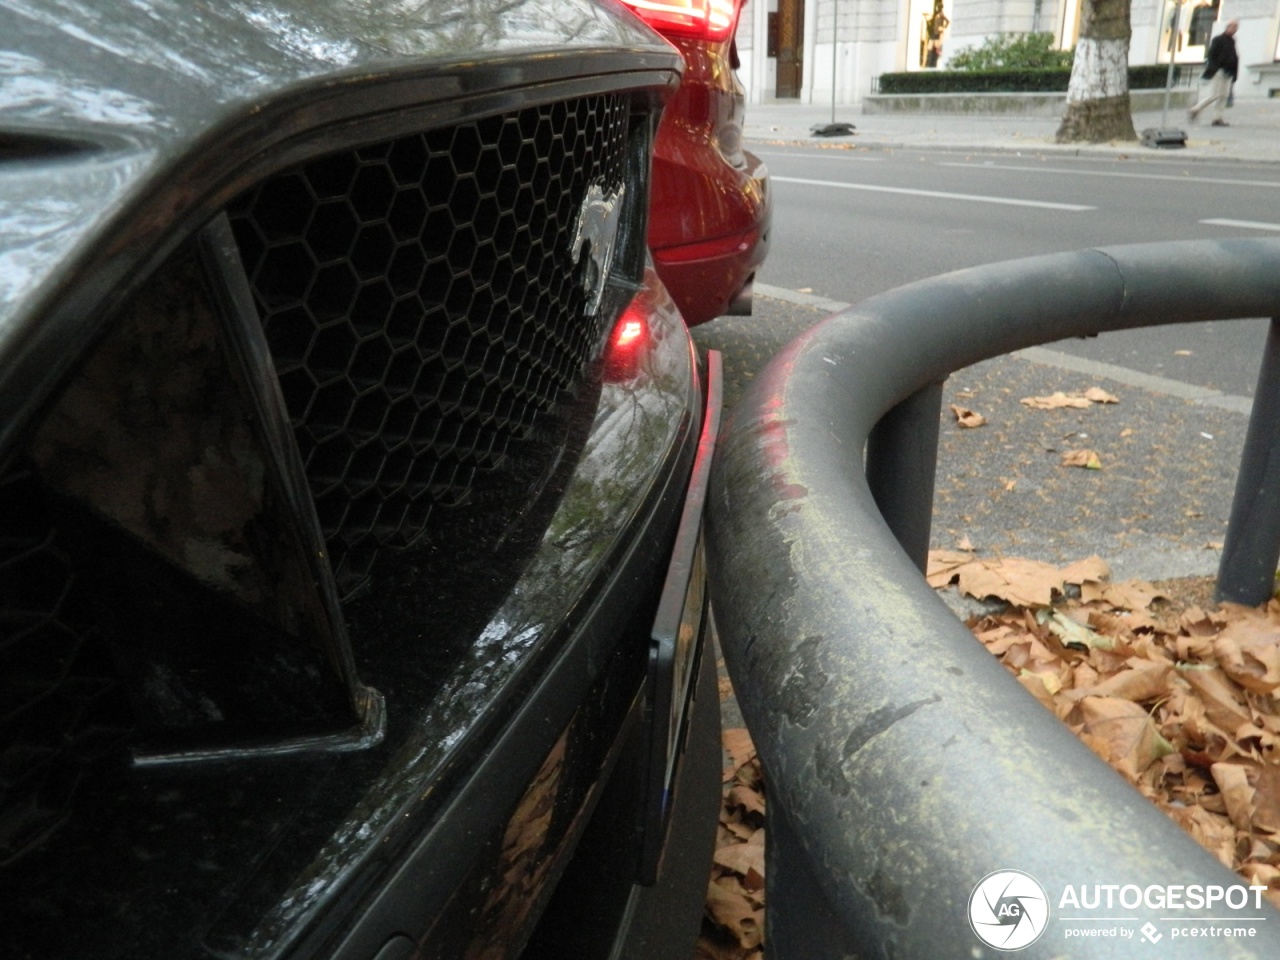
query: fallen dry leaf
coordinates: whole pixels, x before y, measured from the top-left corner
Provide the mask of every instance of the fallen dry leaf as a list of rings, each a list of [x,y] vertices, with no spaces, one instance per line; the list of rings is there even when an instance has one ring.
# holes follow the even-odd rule
[[[958,550],[930,550],[927,558],[926,581],[935,588],[947,585],[954,580],[958,570],[975,561],[974,552],[962,548]]]
[[[1114,697],[1090,696],[1083,698],[1067,719],[1069,725],[1080,724],[1080,736],[1091,749],[1118,770],[1133,780],[1157,759],[1173,752],[1175,748],[1161,736],[1147,711],[1137,704]]]
[[[993,597],[1021,606],[1046,606],[1051,603],[1054,592],[1062,587],[1055,567],[1035,561],[1012,558],[993,561],[971,563],[958,570],[958,584],[961,592],[978,599]]]
[[[1086,408],[1094,404],[1115,404],[1120,401],[1116,396],[1101,388],[1095,386],[1080,392],[1067,393],[1062,391],[1057,391],[1050,395],[1022,398],[1019,402],[1034,409],[1061,409],[1065,408],[1080,409]]]
[[[1255,609],[1226,604],[1205,610],[1206,587],[1193,577],[1180,595],[1196,599],[1173,601],[1168,590],[1140,581],[1111,584],[1102,563],[1093,557],[1089,563],[1051,572],[1036,570],[1035,603],[1014,603],[1003,611],[970,620],[971,631],[1032,696],[1076,731],[1083,741],[1223,863],[1251,882],[1268,885],[1267,898],[1280,907],[1280,600]],[[938,558],[935,582],[961,584],[976,566],[1037,569],[1026,560],[985,561],[968,554]],[[1081,585],[1078,598],[1059,588],[1069,570]]]
[[[958,425],[962,428],[974,428],[983,426],[987,422],[984,416],[971,410],[951,403],[950,408],[955,418]]]
[[[980,600],[993,598],[1021,606],[1037,607],[1048,606],[1056,595],[1064,593],[1067,584],[1080,584],[1110,576],[1105,561],[1095,557],[1061,568],[1046,563],[1019,558],[981,558],[968,551],[930,550],[927,559],[926,581],[936,589],[956,582],[961,592]]]
[[[1221,863],[1229,868],[1233,866],[1235,845],[1237,832],[1226,815],[1213,813],[1202,806],[1164,808],[1168,814],[1207,850],[1216,856]]]
[[[765,809],[764,796],[762,792],[750,786],[743,784],[738,784],[731,789],[726,800],[728,804],[742,809],[748,813],[757,813],[763,816]]]
[[[1061,465],[1095,470],[1099,470],[1103,467],[1096,451],[1089,449],[1066,451],[1061,458]]]
[[[730,875],[712,880],[708,887],[707,910],[713,920],[732,934],[740,946],[749,949],[759,946],[763,940],[764,913],[762,907],[753,906],[748,892],[737,879]]]
[[[733,697],[734,693],[731,682],[727,676],[720,676],[718,679],[718,692],[720,701],[722,702]]]
[[[1122,699],[1138,704],[1158,701],[1167,695],[1173,666],[1171,662],[1159,662],[1135,657],[1127,661],[1126,668],[1088,689],[1088,694]]]
[[[727,781],[733,778],[739,769],[755,757],[756,753],[748,731],[744,728],[730,728],[722,731],[722,744],[729,761],[724,773],[723,779]]]
[[[694,960],[761,960],[765,917],[765,851],[766,833],[764,826],[765,799],[763,777],[751,738],[743,727],[723,730],[722,740],[731,768],[726,770],[718,836],[705,907],[703,924]]]
[[[1116,609],[1132,611],[1142,611],[1151,607],[1154,602],[1166,597],[1159,589],[1148,583],[1133,580],[1116,583],[1103,583],[1104,577],[1081,583],[1081,597],[1084,602],[1102,601]]]
[[[1067,616],[1055,611],[1044,617],[1042,621],[1049,631],[1059,638],[1064,646],[1082,650],[1095,649],[1110,650],[1115,648],[1115,638],[1097,632]]]
[[[1230,819],[1237,829],[1247,831],[1251,829],[1253,810],[1254,789],[1250,782],[1245,767],[1235,763],[1216,763],[1210,768],[1213,778],[1221,793]]]
[[[1242,704],[1230,680],[1219,668],[1211,664],[1179,664],[1179,674],[1195,691],[1204,705],[1207,717],[1210,722],[1229,736],[1234,736],[1237,730],[1251,723],[1251,717],[1247,707]]]
[[[1280,686],[1280,625],[1263,616],[1247,616],[1229,622],[1213,642],[1214,653],[1226,674],[1246,689],[1257,693],[1270,694]]]
[[[1112,573],[1108,563],[1096,555],[1074,562],[1061,569],[1061,575],[1064,582],[1083,585],[1087,583],[1108,581]]]
[[[1091,406],[1091,401],[1079,394],[1069,394],[1059,391],[1047,396],[1034,396],[1020,399],[1021,404],[1037,409],[1086,408]]]
[[[746,843],[730,843],[718,848],[714,856],[714,863],[740,876],[745,881],[750,878],[754,883],[756,877],[763,878],[765,871],[765,861],[764,832],[762,828],[753,832],[751,837]]]

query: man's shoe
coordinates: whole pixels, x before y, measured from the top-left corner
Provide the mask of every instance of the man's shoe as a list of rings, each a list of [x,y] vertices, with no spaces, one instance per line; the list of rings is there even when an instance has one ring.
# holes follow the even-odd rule
[[[1194,124],[1197,120],[1197,113],[1193,110],[1189,109],[1187,112],[1187,118],[1188,122]]]
[[[1224,120],[1220,119],[1214,119],[1211,124],[1212,126],[1225,127],[1230,125]]]

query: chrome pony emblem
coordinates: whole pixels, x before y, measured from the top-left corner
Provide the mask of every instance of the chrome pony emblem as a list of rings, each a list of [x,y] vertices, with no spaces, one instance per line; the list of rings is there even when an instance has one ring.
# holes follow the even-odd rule
[[[613,258],[625,191],[625,184],[619,186],[615,192],[607,195],[597,182],[589,187],[576,219],[571,248],[573,263],[580,263],[585,245],[589,262],[585,271],[584,282],[586,296],[585,315],[591,317],[597,313],[602,302],[607,279]]]

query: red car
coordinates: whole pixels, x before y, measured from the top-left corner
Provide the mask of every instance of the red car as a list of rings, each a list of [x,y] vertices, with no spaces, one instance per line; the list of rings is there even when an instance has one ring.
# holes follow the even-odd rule
[[[734,37],[743,0],[624,0],[639,16],[681,50],[686,66],[681,87],[663,114],[655,143],[650,210],[649,243],[658,273],[690,326],[727,314],[750,314],[752,282],[768,251],[771,205],[767,168],[761,160],[742,148],[743,88],[736,75],[737,59]]]

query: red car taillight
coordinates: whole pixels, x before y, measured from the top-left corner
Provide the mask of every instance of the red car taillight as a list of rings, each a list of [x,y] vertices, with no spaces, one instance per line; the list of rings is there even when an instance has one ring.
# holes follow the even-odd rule
[[[739,8],[738,0],[622,0],[653,28],[664,35],[687,37],[712,41],[722,41],[732,36]]]
[[[613,331],[606,359],[605,378],[607,382],[618,383],[634,379],[638,374],[641,361],[647,352],[650,341],[649,324],[644,310],[634,302],[623,313]]]

